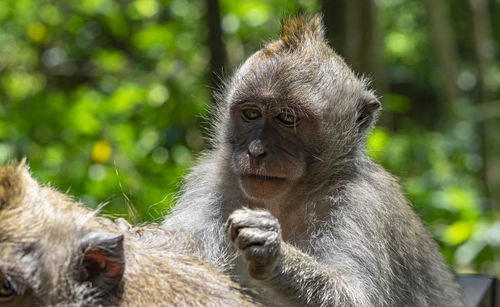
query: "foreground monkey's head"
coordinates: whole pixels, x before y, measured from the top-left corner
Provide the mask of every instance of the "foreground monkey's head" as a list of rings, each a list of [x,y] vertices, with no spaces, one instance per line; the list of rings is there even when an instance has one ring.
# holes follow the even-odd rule
[[[219,141],[231,147],[230,165],[243,191],[249,198],[263,200],[278,197],[292,190],[298,183],[314,180],[323,181],[340,169],[357,154],[363,151],[366,133],[381,105],[363,80],[358,79],[347,65],[327,44],[321,18],[317,16],[309,20],[303,15],[283,22],[281,38],[269,44],[249,58],[236,72],[230,82],[223,102],[220,107]],[[315,178],[309,178],[307,174],[314,174]]]
[[[199,260],[203,256],[196,245],[187,234],[180,232],[169,232],[154,224],[133,227],[123,222],[116,223],[95,214],[98,214],[50,187],[39,185],[30,175],[26,165],[9,164],[0,168],[0,307],[11,306],[215,306],[254,306],[251,300],[240,290],[239,286],[212,264]]]
[[[106,227],[95,218],[94,213],[82,207],[66,196],[49,187],[41,186],[31,177],[26,166],[10,164],[0,168],[0,306],[53,305],[92,305],[99,304],[103,298],[117,290],[124,272],[123,251],[123,235],[105,231]]]

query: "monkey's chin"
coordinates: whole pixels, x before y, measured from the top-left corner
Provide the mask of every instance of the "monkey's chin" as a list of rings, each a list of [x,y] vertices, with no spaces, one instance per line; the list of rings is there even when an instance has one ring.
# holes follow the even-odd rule
[[[262,199],[260,200],[276,198],[285,193],[289,190],[289,184],[287,180],[283,178],[273,177],[269,177],[254,175],[241,175],[240,178],[240,185],[245,194],[249,197],[255,199]]]

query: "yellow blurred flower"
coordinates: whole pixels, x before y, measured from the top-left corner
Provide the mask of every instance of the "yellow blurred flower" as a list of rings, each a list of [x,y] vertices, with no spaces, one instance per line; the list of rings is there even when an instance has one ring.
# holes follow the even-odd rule
[[[103,140],[98,140],[94,145],[92,151],[92,160],[98,163],[104,163],[108,161],[111,155],[112,150],[111,146],[107,141]]]

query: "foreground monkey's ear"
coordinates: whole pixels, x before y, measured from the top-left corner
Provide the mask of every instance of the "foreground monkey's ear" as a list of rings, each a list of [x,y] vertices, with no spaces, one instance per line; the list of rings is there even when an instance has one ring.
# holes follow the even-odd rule
[[[360,100],[358,103],[358,107],[357,124],[360,132],[365,132],[371,125],[375,120],[381,108],[381,104],[374,94],[369,91],[365,91],[361,96]]]
[[[25,159],[23,159],[20,164],[14,162],[10,162],[0,168],[0,210],[19,201],[23,195],[23,191],[35,188],[36,184],[29,174]]]
[[[88,235],[82,240],[80,244],[82,255],[77,265],[76,278],[79,282],[89,282],[103,294],[117,286],[120,282],[123,276],[125,265],[123,242],[124,236],[121,234],[117,234],[105,232],[93,232]]]

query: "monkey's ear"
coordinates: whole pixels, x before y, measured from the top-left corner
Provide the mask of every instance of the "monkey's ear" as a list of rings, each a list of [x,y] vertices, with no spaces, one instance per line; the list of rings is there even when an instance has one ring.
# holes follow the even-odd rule
[[[12,206],[19,202],[25,194],[30,194],[22,192],[37,188],[37,184],[31,177],[24,158],[18,165],[14,162],[10,162],[0,168],[0,210],[8,206]]]
[[[376,119],[381,108],[381,104],[374,94],[369,91],[365,91],[361,96],[360,100],[358,103],[358,107],[357,124],[360,132],[365,132],[371,125]]]
[[[77,265],[76,278],[79,282],[89,282],[97,289],[104,294],[117,286],[120,282],[123,276],[125,265],[123,242],[124,236],[121,234],[117,234],[105,232],[92,232],[82,239],[80,244],[82,255]]]

